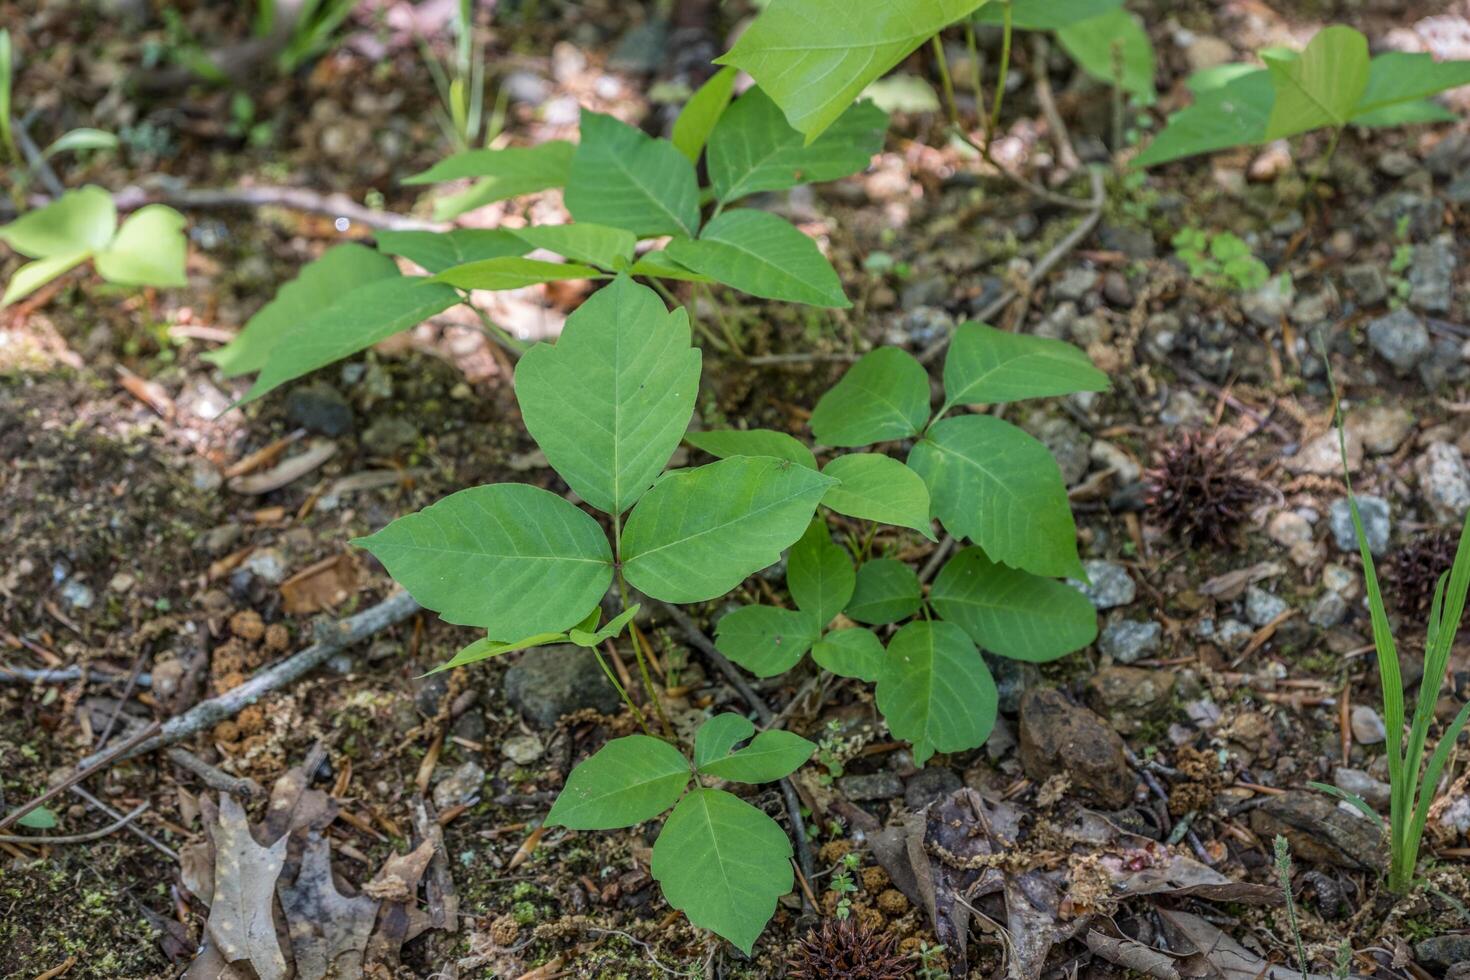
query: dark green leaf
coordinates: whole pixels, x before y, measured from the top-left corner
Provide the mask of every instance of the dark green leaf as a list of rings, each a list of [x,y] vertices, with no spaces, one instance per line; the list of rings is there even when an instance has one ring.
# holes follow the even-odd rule
[[[1119,7],[1101,15],[1063,27],[1057,31],[1057,40],[1084,71],[1107,84],[1119,84],[1124,91],[1133,95],[1141,105],[1151,105],[1157,97],[1154,81],[1156,62],[1154,49],[1147,33],[1132,14]]]
[[[431,274],[437,274],[453,267],[488,259],[523,255],[529,246],[510,231],[495,229],[475,229],[465,228],[444,232],[414,231],[379,231],[376,235],[379,250],[388,255],[401,256],[417,264]]]
[[[1109,385],[1107,376],[1093,365],[1085,353],[1073,345],[1053,339],[998,330],[982,323],[968,322],[959,326],[954,333],[944,367],[944,382],[947,400],[946,408],[961,404],[994,404],[1087,391],[1106,391]]]
[[[702,724],[695,736],[694,761],[697,768],[711,761],[725,756],[739,743],[751,737],[755,731],[753,723],[745,716],[732,712],[724,712],[709,719]]]
[[[1275,96],[1270,73],[1267,69],[1256,69],[1236,76],[1223,84],[1197,94],[1193,105],[1170,116],[1166,126],[1134,161],[1135,166],[1145,167],[1185,157],[1243,145],[1263,143]]]
[[[715,640],[717,649],[732,661],[759,677],[771,677],[785,672],[796,664],[817,638],[820,630],[813,617],[805,613],[763,605],[741,606],[724,615],[718,622]]]
[[[473,262],[450,268],[434,276],[430,282],[445,283],[465,289],[475,289],[495,291],[521,288],[526,286],[563,280],[608,278],[604,273],[593,267],[574,262],[558,263],[513,256],[508,256]]]
[[[1026,30],[1053,31],[1100,16],[1123,6],[1123,0],[1010,0],[1013,29]],[[1004,3],[997,2],[983,5],[976,14],[976,21],[998,24],[1002,23]]]
[[[774,782],[791,774],[809,759],[818,746],[808,740],[784,730],[775,729],[761,732],[747,745],[731,754],[708,761],[700,767],[700,771],[710,776],[742,783],[756,784]]]
[[[875,701],[893,735],[912,743],[914,761],[921,766],[935,751],[956,752],[980,746],[990,734],[996,718],[998,694],[994,680],[974,644],[957,625],[941,621],[918,621],[906,625],[892,637],[875,690]]]
[[[569,637],[567,633],[556,632],[536,634],[517,641],[499,641],[486,637],[475,641],[462,648],[453,658],[427,672],[425,676],[451,669],[464,666],[512,652],[543,645],[568,642]]]
[[[837,447],[857,447],[879,442],[911,438],[922,431],[929,415],[929,383],[927,373],[915,358],[899,348],[883,347],[868,353],[848,370],[842,379],[819,400],[810,421],[813,434],[820,443]]]
[[[545,821],[545,826],[559,826],[582,830],[606,830],[632,826],[655,817],[677,802],[691,776],[690,764],[679,751],[667,743],[645,735],[632,735],[612,740],[572,771]]]
[[[642,604],[634,603],[601,628],[594,631],[574,628],[569,633],[569,640],[579,646],[591,648],[598,646],[607,640],[618,637],[640,610]]]
[[[841,482],[823,497],[822,504],[842,515],[916,530],[931,540],[935,540],[932,529],[929,493],[922,479],[899,460],[881,454],[860,453],[839,456],[829,462],[821,472]]]
[[[880,639],[870,630],[862,628],[848,628],[830,632],[814,645],[811,651],[813,660],[822,668],[840,676],[855,678],[871,683],[878,679],[885,657],[884,647]]]
[[[1265,58],[1276,95],[1264,136],[1266,140],[1280,139],[1322,127],[1340,128],[1350,120],[1367,88],[1370,62],[1367,40],[1360,32],[1341,24],[1321,29],[1297,58],[1284,58],[1269,56]]]
[[[754,296],[831,308],[848,308],[851,304],[844,295],[838,275],[811,239],[779,216],[763,211],[745,208],[725,212],[711,220],[697,239],[676,238],[666,245],[667,254],[681,265]]]
[[[874,559],[863,564],[857,570],[855,590],[845,612],[854,621],[871,625],[882,625],[896,622],[909,617],[918,611],[922,602],[922,590],[916,574],[907,564],[895,559]]]
[[[855,589],[856,577],[852,561],[845,549],[833,542],[825,521],[819,519],[812,522],[800,540],[790,550],[787,568],[787,584],[793,600],[800,609],[811,617],[818,628],[825,628],[847,605]]]
[[[479,178],[469,189],[436,199],[434,210],[436,220],[447,220],[490,203],[546,189],[565,186],[569,178],[575,146],[569,142],[556,140],[529,147],[472,150],[452,155],[430,169],[405,180],[407,184],[420,184],[467,178]]]
[[[624,229],[584,223],[562,225],[534,226],[510,232],[532,247],[545,249],[577,262],[587,263],[611,270],[622,268],[631,260],[637,240],[633,233]]]
[[[786,460],[816,470],[818,465],[812,451],[798,440],[788,434],[768,429],[746,430],[714,430],[692,431],[685,434],[684,441],[711,455],[721,459],[739,455],[748,456],[768,456]]]
[[[1096,610],[1085,596],[1063,583],[992,563],[979,548],[967,548],[952,557],[931,586],[930,600],[935,610],[946,620],[961,626],[979,646],[1008,658],[1033,662],[1047,662],[1089,645],[1097,635]]]
[[[664,235],[694,236],[699,226],[698,188],[693,164],[668,141],[654,139],[613,117],[584,110],[581,116],[581,141],[574,155],[564,200],[575,221],[625,228],[641,237]]]

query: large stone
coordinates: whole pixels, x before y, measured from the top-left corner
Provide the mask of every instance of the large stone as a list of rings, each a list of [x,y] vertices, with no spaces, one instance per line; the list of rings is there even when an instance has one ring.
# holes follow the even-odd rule
[[[1150,621],[1144,622],[1123,619],[1107,624],[1102,630],[1098,640],[1098,651],[1120,663],[1127,664],[1152,656],[1159,651],[1162,639],[1162,628],[1159,623]]]
[[[1358,509],[1370,552],[1375,556],[1381,556],[1387,551],[1391,532],[1390,506],[1388,501],[1380,497],[1368,495],[1357,496]],[[1329,511],[1329,520],[1335,543],[1339,550],[1350,553],[1358,553],[1358,544],[1349,501],[1346,497],[1333,501]]]
[[[505,689],[508,700],[530,720],[543,726],[552,727],[561,716],[587,708],[610,714],[617,711],[622,701],[607,679],[590,650],[569,644],[532,648],[525,651],[518,662],[506,672]]]
[[[1370,345],[1401,374],[1407,374],[1429,355],[1431,347],[1428,331],[1422,321],[1409,310],[1400,308],[1369,322],[1367,333]]]
[[[1414,947],[1415,957],[1420,963],[1431,967],[1446,968],[1465,964],[1470,961],[1470,934],[1451,934],[1425,939],[1419,942]]]
[[[1452,306],[1456,257],[1452,239],[1447,236],[1438,236],[1434,240],[1417,246],[1407,276],[1410,289],[1409,301],[1412,306],[1429,313],[1440,314],[1448,313]]]
[[[1355,810],[1348,812],[1324,795],[1302,791],[1289,791],[1283,795],[1270,797],[1251,813],[1251,827],[1262,839],[1269,840],[1280,834],[1287,838],[1296,859],[1366,871],[1378,869],[1383,863],[1382,843],[1377,825]]]
[[[352,408],[344,396],[333,386],[320,382],[292,388],[286,400],[287,419],[292,425],[320,435],[336,437],[350,433],[354,427],[354,416]]]
[[[1136,585],[1126,568],[1120,564],[1101,560],[1089,560],[1082,564],[1089,580],[1085,584],[1079,580],[1069,580],[1069,584],[1080,591],[1100,610],[1131,604],[1136,596]]]
[[[1424,454],[1415,461],[1414,468],[1419,480],[1419,489],[1437,521],[1457,524],[1470,508],[1470,475],[1461,452],[1455,445],[1436,440],[1428,446]]]
[[[1171,703],[1176,681],[1174,673],[1121,666],[1102,667],[1088,682],[1086,695],[1089,706],[1100,715],[1106,718],[1117,731],[1126,734],[1139,730],[1144,722],[1161,718],[1167,711]]]
[[[1122,739],[1102,718],[1088,708],[1072,705],[1060,692],[1053,690],[1032,690],[1023,697],[1020,715],[1020,758],[1026,774],[1038,784],[1057,774],[1067,775],[1073,788],[1106,808],[1119,809],[1131,802],[1138,778],[1128,765]]]

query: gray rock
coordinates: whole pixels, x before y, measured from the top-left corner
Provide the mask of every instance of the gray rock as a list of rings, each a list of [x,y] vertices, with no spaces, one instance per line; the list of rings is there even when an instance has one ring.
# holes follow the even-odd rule
[[[1436,520],[1445,523],[1457,523],[1470,509],[1470,475],[1460,450],[1450,443],[1435,441],[1430,444],[1422,456],[1415,461],[1414,468],[1419,481],[1420,492],[1432,511]]]
[[[287,566],[286,561],[280,550],[272,547],[254,550],[241,566],[255,577],[268,584],[279,585],[287,576]]]
[[[1103,610],[1131,604],[1136,596],[1136,585],[1124,566],[1117,563],[1103,560],[1089,560],[1082,563],[1090,583],[1085,584],[1078,580],[1069,580],[1069,584],[1083,593],[1097,609]]]
[[[1156,246],[1152,232],[1143,227],[1113,225],[1105,222],[1098,231],[1098,239],[1102,247],[1107,250],[1121,252],[1130,259],[1142,261],[1155,258],[1157,253]]]
[[[435,784],[432,791],[432,798],[436,808],[441,812],[457,805],[470,803],[478,794],[485,778],[485,772],[480,765],[472,761],[467,761],[459,766]]]
[[[292,388],[287,398],[286,410],[289,423],[310,432],[330,437],[338,437],[352,432],[354,428],[354,417],[352,408],[345,398],[334,386],[321,382]]]
[[[905,311],[912,311],[920,307],[932,307],[941,306],[948,300],[950,292],[950,282],[945,276],[928,276],[911,280],[903,288],[900,293],[900,306]]]
[[[374,421],[362,434],[362,444],[364,449],[375,455],[388,457],[414,445],[419,440],[419,430],[406,419],[396,416],[385,416]]]
[[[1333,290],[1329,288],[1302,296],[1293,303],[1289,315],[1292,322],[1302,326],[1312,326],[1327,320],[1337,305],[1337,299]]]
[[[244,534],[244,527],[238,523],[232,522],[212,528],[201,537],[200,542],[205,551],[209,554],[216,557],[224,555],[233,550]]]
[[[1424,939],[1414,946],[1415,957],[1421,964],[1438,968],[1447,968],[1470,961],[1470,934],[1452,934]]]
[[[1346,616],[1349,606],[1347,600],[1338,592],[1326,591],[1316,600],[1309,612],[1308,619],[1311,625],[1324,629],[1329,629],[1339,624]]]
[[[1383,455],[1395,452],[1414,428],[1414,417],[1408,410],[1399,406],[1375,405],[1349,412],[1346,425],[1348,433],[1360,441],[1365,452],[1372,455]]]
[[[524,652],[519,661],[505,674],[505,689],[508,700],[530,720],[545,727],[553,726],[561,716],[586,708],[609,714],[616,712],[621,704],[619,696],[602,672],[590,650],[568,644],[533,648]]]
[[[63,600],[72,608],[85,610],[91,608],[95,602],[95,592],[82,581],[74,577],[66,580],[60,590]]]
[[[536,106],[545,102],[552,92],[552,86],[549,81],[531,72],[523,70],[515,70],[506,74],[500,84],[510,100]]]
[[[1340,477],[1342,469],[1342,457],[1337,428],[1333,428],[1301,446],[1295,454],[1284,461],[1285,467],[1293,473]],[[1352,431],[1348,430],[1346,435],[1348,467],[1351,472],[1356,472],[1362,461],[1363,447]]]
[[[1290,308],[1293,296],[1292,288],[1280,277],[1272,279],[1262,286],[1244,295],[1240,300],[1241,310],[1250,321],[1256,325],[1264,328],[1277,327]]]
[[[1356,571],[1339,564],[1329,563],[1323,569],[1321,577],[1321,585],[1329,591],[1338,593],[1349,599],[1355,598],[1358,592],[1359,584],[1359,576]]]
[[[1378,266],[1371,263],[1359,263],[1347,267],[1344,271],[1344,284],[1356,297],[1359,303],[1364,306],[1376,306],[1384,302],[1388,297],[1388,288],[1384,277]]]
[[[931,766],[921,770],[908,779],[904,789],[904,803],[909,809],[917,810],[949,795],[963,786],[963,781],[952,769],[940,766]]]
[[[1376,201],[1369,214],[1369,221],[1377,233],[1385,238],[1391,238],[1400,234],[1401,223],[1407,224],[1404,230],[1410,239],[1417,240],[1428,239],[1439,231],[1443,223],[1443,206],[1431,196],[1405,190],[1400,190],[1382,196]]]
[[[1073,267],[1066,270],[1050,287],[1051,296],[1059,300],[1079,301],[1087,295],[1097,286],[1099,275],[1095,270],[1079,267]]]
[[[413,692],[415,709],[426,718],[434,718],[444,706],[449,690],[448,676],[447,672],[427,674],[413,679],[411,685]]]
[[[1258,628],[1264,626],[1286,611],[1289,607],[1287,602],[1257,586],[1252,585],[1247,590],[1245,604],[1247,620]]]
[[[1172,702],[1177,679],[1171,671],[1158,671],[1122,666],[1101,667],[1088,682],[1086,692],[1087,704],[1122,734],[1130,734],[1139,730],[1145,721],[1156,720],[1164,715]]]
[[[544,754],[545,746],[541,739],[534,734],[514,736],[506,739],[501,743],[501,751],[509,759],[518,765],[529,765],[537,761]]]
[[[1368,705],[1357,705],[1352,708],[1350,716],[1350,727],[1355,741],[1363,745],[1374,745],[1383,743],[1386,739],[1386,728],[1385,723],[1377,711]]]
[[[1104,298],[1115,307],[1124,308],[1131,308],[1134,303],[1134,293],[1125,275],[1116,271],[1111,271],[1104,276],[1103,290]]]
[[[844,797],[853,801],[867,801],[891,799],[904,794],[904,784],[896,774],[886,770],[875,773],[844,775],[837,780],[837,787]]]
[[[1120,448],[1112,443],[1100,439],[1094,441],[1089,450],[1089,455],[1093,462],[1115,473],[1119,484],[1131,484],[1142,477],[1142,468],[1140,464]]]
[[[1253,635],[1253,629],[1245,623],[1235,619],[1225,619],[1217,623],[1211,638],[1217,644],[1229,650],[1237,650],[1245,646]]]
[[[1470,366],[1465,363],[1460,343],[1448,337],[1435,337],[1432,341],[1431,354],[1418,365],[1418,375],[1429,390],[1436,390],[1451,384],[1462,382],[1470,375]]]
[[[1333,778],[1334,785],[1346,792],[1353,793],[1375,808],[1380,809],[1386,808],[1390,805],[1391,787],[1361,770],[1347,767],[1339,767],[1334,771]]]
[[[1379,171],[1389,177],[1402,178],[1413,172],[1419,167],[1415,158],[1403,150],[1387,150],[1376,160]]]
[[[1370,345],[1401,374],[1408,373],[1430,354],[1431,346],[1428,331],[1420,319],[1406,309],[1397,309],[1370,322],[1367,333]]]
[[[1357,499],[1359,513],[1371,553],[1376,557],[1385,554],[1388,548],[1391,534],[1390,506],[1388,501],[1380,497],[1360,494]],[[1329,511],[1329,521],[1335,544],[1339,550],[1354,554],[1358,552],[1358,544],[1351,514],[1351,507],[1347,497],[1334,500]]]
[[[1040,671],[1036,664],[1004,657],[982,650],[982,655],[994,678],[998,693],[998,710],[1005,715],[1013,715],[1018,711],[1022,695],[1040,681]]]
[[[1025,773],[1039,784],[1059,772],[1070,778],[1073,789],[1110,809],[1119,809],[1131,802],[1138,778],[1128,765],[1121,737],[1100,717],[1089,709],[1071,704],[1061,693],[1054,690],[1032,690],[1022,700],[1019,725],[1020,759]]]
[[[1317,793],[1293,790],[1282,795],[1269,797],[1251,814],[1251,828],[1264,839],[1271,839],[1278,834],[1286,835],[1296,860],[1329,864],[1357,870],[1376,870],[1381,864],[1382,844],[1377,826],[1363,815],[1341,809],[1329,799]]]
[[[1470,136],[1462,132],[1452,131],[1439,140],[1425,155],[1424,162],[1430,173],[1439,178],[1449,178],[1454,176],[1470,162]]]
[[[1452,240],[1447,236],[1439,236],[1429,242],[1416,246],[1412,263],[1408,271],[1407,278],[1410,288],[1409,302],[1415,307],[1426,312],[1440,314],[1449,312],[1452,306],[1454,273],[1456,265],[1456,256]]]
[[[1108,624],[1103,628],[1097,642],[1099,651],[1119,663],[1128,664],[1153,655],[1159,651],[1162,639],[1162,626],[1156,622],[1141,622],[1130,620],[1120,620]]]

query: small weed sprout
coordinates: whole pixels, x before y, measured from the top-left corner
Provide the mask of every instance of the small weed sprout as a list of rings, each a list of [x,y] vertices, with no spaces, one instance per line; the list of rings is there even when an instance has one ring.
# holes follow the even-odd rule
[[[1282,887],[1289,930],[1295,943],[1299,965],[1303,974],[1309,973],[1309,965],[1305,952],[1298,921],[1292,888],[1292,866],[1289,843],[1283,835],[1277,835],[1274,839],[1274,865]]]

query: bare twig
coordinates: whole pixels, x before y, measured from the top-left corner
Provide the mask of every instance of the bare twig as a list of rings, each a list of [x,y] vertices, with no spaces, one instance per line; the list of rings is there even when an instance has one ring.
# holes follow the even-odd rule
[[[1041,31],[1032,34],[1034,76],[1036,97],[1049,126],[1053,142],[1058,152],[1058,161],[1065,171],[1075,171],[1081,164],[1072,143],[1068,129],[1056,105],[1047,69],[1049,51],[1046,34]]]
[[[135,750],[141,744],[158,733],[161,727],[158,722],[154,722],[114,746],[84,759],[72,773],[43,793],[0,819],[0,830],[9,827],[21,818],[118,759]]]
[[[367,610],[320,631],[317,642],[275,665],[256,674],[243,684],[211,699],[201,702],[182,714],[172,718],[147,738],[129,746],[122,758],[152,751],[178,742],[233,716],[265,695],[289,684],[316,668],[340,651],[411,616],[422,608],[407,592],[400,591]],[[94,765],[98,757],[94,755],[83,761],[83,765]]]
[[[0,666],[0,683],[9,682],[31,684],[62,684],[72,682],[82,678],[82,668],[78,666],[48,669],[21,668]],[[108,683],[128,680],[126,675],[90,668],[86,671],[88,680],[93,682]],[[144,672],[138,675],[134,683],[139,687],[151,687],[151,674]]]
[[[151,189],[131,185],[115,194],[114,201],[119,211],[131,211],[148,204],[159,203],[189,209],[246,208],[273,206],[345,219],[373,228],[400,231],[447,231],[453,226],[447,223],[431,222],[365,207],[341,193],[322,193],[306,188],[263,186],[211,189],[165,188]]]
[[[91,806],[116,820],[121,820],[123,815],[113,808],[99,799],[80,785],[70,787],[70,792]],[[134,823],[126,823],[124,828],[175,862],[179,860],[178,852],[159,841]]]
[[[39,844],[50,845],[84,843],[105,837],[127,825],[150,806],[146,803],[142,803],[110,825],[95,831],[73,835],[48,836],[44,835],[33,836],[27,835],[0,835],[0,842],[15,844]]]

